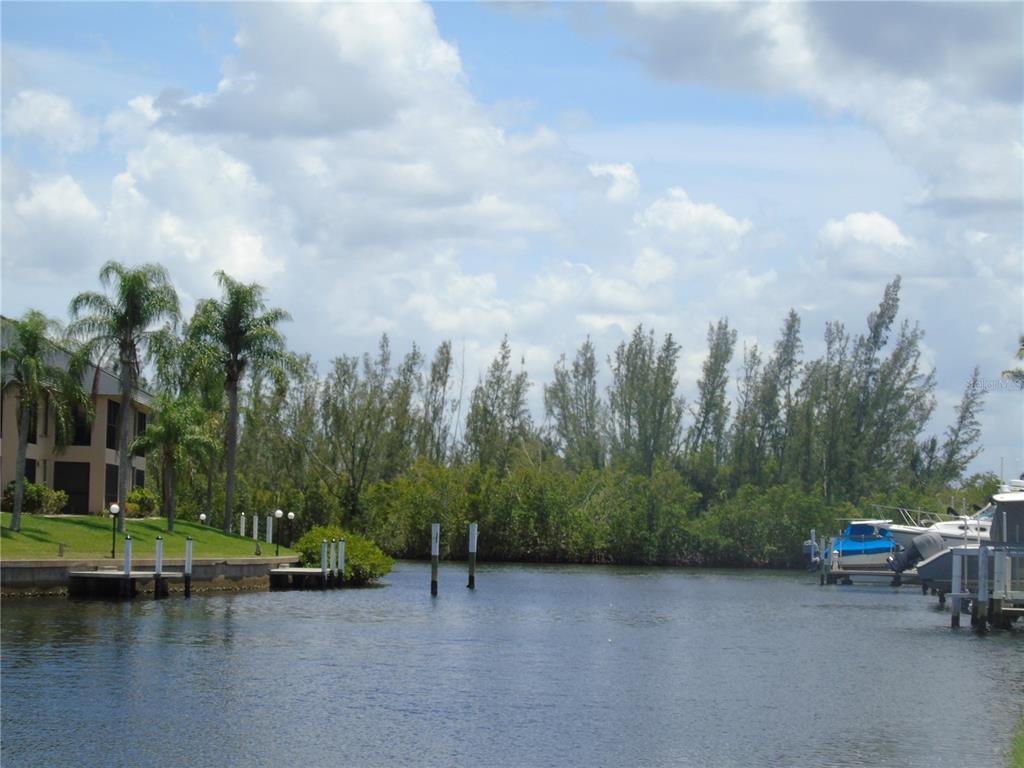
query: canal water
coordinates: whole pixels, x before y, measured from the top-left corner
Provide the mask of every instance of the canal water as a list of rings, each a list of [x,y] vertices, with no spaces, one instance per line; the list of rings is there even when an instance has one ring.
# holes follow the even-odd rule
[[[476,591],[467,591],[464,567],[442,565],[439,598],[429,598],[429,564],[400,562],[382,587],[344,591],[221,594],[119,603],[7,599],[2,606],[2,763],[5,768],[25,766],[168,768],[175,766],[744,766],[1002,766],[1024,699],[1024,634],[1020,629],[983,636],[949,629],[949,618],[916,588],[817,586],[817,576],[794,573],[547,566],[480,566]]]

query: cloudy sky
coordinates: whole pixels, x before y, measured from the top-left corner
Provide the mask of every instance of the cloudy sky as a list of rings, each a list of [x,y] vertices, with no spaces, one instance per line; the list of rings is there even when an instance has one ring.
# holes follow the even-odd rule
[[[293,313],[286,330],[291,348],[311,354],[324,371],[333,356],[372,350],[383,331],[401,353],[415,341],[429,355],[442,339],[453,340],[469,389],[505,334],[532,377],[535,412],[554,363],[591,335],[603,358],[640,321],[682,342],[681,387],[694,392],[709,322],[726,315],[744,342],[770,347],[790,306],[801,314],[806,357],[820,354],[825,321],[840,320],[857,333],[895,274],[904,276],[901,316],[922,323],[927,363],[938,370],[936,433],[943,432],[975,364],[989,389],[984,420],[985,451],[972,469],[1024,471],[1024,396],[1000,384],[1024,326],[1024,211],[1022,207],[1024,6],[1019,3],[874,3],[418,4],[100,4],[2,3],[2,311],[12,317],[33,306],[63,319],[72,293],[97,286],[96,273],[105,259],[166,264],[189,312],[197,298],[216,294],[215,269],[267,286],[269,302]]]

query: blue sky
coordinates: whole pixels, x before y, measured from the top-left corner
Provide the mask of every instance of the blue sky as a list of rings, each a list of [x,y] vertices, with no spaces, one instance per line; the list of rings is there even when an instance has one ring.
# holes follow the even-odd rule
[[[605,355],[640,321],[682,341],[681,389],[692,395],[703,356],[707,324],[727,315],[743,342],[769,349],[790,306],[801,312],[806,356],[818,354],[825,321],[840,320],[857,332],[895,273],[903,276],[902,315],[924,326],[926,363],[937,367],[938,405],[932,430],[941,434],[975,364],[992,387],[984,419],[986,449],[973,468],[1024,470],[1023,396],[998,388],[1024,324],[1022,261],[1022,6],[1008,3],[620,4],[189,4],[3,3],[3,312],[16,316],[32,305],[61,318],[70,294],[93,282],[103,260],[160,261],[168,267],[187,305],[215,292],[214,269],[266,284],[272,302],[293,312],[290,342],[325,368],[332,356],[370,350],[385,331],[399,350],[453,340],[462,353],[470,386],[506,333],[531,375],[534,411],[559,354],[571,354],[588,334]]]

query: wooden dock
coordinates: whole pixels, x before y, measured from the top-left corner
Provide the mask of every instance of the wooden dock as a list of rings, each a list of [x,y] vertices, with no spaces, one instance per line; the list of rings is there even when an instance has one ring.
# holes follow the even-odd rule
[[[940,606],[948,597],[951,601],[951,627],[959,628],[962,605],[969,605],[972,627],[982,633],[989,627],[1007,629],[1018,619],[1024,615],[1024,589],[1021,589],[1020,566],[1024,558],[1024,547],[1003,544],[989,547],[985,545],[975,548],[962,547],[952,548],[952,573],[950,591],[944,594],[940,593]],[[976,559],[976,578],[968,580],[968,562]]]
[[[306,567],[287,567],[271,569],[269,573],[271,591],[286,590],[293,590],[338,588],[342,586],[342,580],[335,571]]]
[[[911,570],[900,573],[896,573],[891,570],[853,569],[834,568],[836,569],[822,569],[820,576],[820,585],[835,584],[851,585],[855,577],[859,579],[867,578],[873,581],[878,580],[888,581],[890,586],[896,587],[921,584],[916,572]]]
[[[186,574],[179,572],[162,572],[158,574],[153,571],[93,570],[95,571],[72,571],[68,573],[68,593],[70,597],[87,598],[131,599],[138,595],[140,587],[152,583],[153,596],[158,599],[169,595],[169,582],[183,580]]]

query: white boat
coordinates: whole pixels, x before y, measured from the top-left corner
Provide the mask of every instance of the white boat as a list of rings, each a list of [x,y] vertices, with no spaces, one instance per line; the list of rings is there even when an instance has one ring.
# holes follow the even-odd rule
[[[993,519],[1001,513],[999,525],[1006,526],[1006,514],[1021,515],[1020,509],[1024,509],[1024,480],[1012,480],[1008,485],[1004,485],[988,505],[971,518],[937,524],[925,530],[907,547],[888,561],[890,568],[897,572],[916,566],[921,581],[941,588],[949,584],[952,558],[949,552],[950,547],[964,547],[977,548],[991,541]],[[1021,532],[1017,529],[1011,536],[1009,531],[1001,530],[999,540],[1004,543],[1011,542],[1020,544]],[[946,528],[938,529],[939,524]]]
[[[812,539],[805,543],[805,553],[810,553],[809,564],[813,569],[821,566],[820,555],[824,558],[826,570],[884,570],[889,557],[900,550],[893,536],[884,526],[890,521],[879,519],[851,519],[842,532],[828,541],[824,553],[818,553],[812,534]]]
[[[973,515],[951,520],[941,521],[925,526],[891,522],[885,527],[891,532],[898,543],[906,550],[917,536],[927,532],[934,532],[939,534],[947,546],[962,546],[989,542],[992,519],[996,507],[991,502]]]

